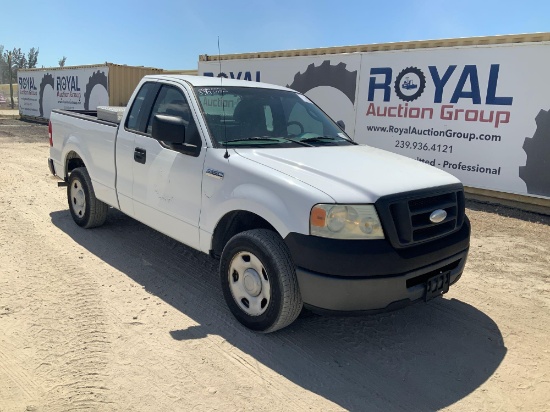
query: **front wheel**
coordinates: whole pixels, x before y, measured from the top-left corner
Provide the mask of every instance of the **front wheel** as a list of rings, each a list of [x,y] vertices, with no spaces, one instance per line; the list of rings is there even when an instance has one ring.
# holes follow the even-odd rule
[[[237,234],[228,242],[223,251],[220,264],[220,274],[223,292],[227,305],[239,322],[250,329],[265,333],[272,332],[285,327],[292,323],[299,315],[303,305],[297,281],[295,268],[286,245],[277,233],[264,229],[256,229]]]
[[[95,195],[90,177],[85,167],[74,168],[68,179],[67,194],[69,207],[72,217],[76,224],[84,228],[91,228],[101,226],[106,220],[108,209],[108,205],[97,199]]]

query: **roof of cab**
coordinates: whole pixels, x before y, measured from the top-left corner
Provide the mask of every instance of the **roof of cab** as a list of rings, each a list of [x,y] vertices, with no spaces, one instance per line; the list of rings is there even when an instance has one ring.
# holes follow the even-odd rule
[[[149,75],[144,78],[161,80],[182,81],[186,82],[192,86],[196,86],[200,87],[207,86],[225,86],[242,87],[261,88],[283,90],[296,92],[294,90],[280,86],[266,83],[251,81],[239,80],[223,78],[188,75]]]

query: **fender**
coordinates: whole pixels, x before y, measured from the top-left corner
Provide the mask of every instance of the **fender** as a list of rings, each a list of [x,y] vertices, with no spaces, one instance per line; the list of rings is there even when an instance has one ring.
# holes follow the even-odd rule
[[[309,214],[313,203],[305,196],[299,196],[289,193],[285,196],[256,183],[244,183],[235,187],[224,200],[216,196],[203,202],[200,221],[200,249],[207,254],[212,247],[213,234],[215,229],[223,218],[229,213],[236,211],[246,211],[259,216],[269,223],[283,239],[291,232],[295,232],[303,234],[309,234]],[[291,189],[300,190],[297,184]]]
[[[89,160],[91,156],[88,149],[86,149],[86,145],[82,145],[79,138],[71,134],[63,143],[63,149],[61,157],[63,164],[63,176],[65,180],[68,178],[68,157],[69,153],[73,152],[77,154],[82,160],[85,165],[89,165],[91,164]],[[94,179],[93,173],[94,173],[93,168],[88,168],[88,172],[93,183]]]
[[[98,164],[93,161],[92,156],[86,144],[82,144],[80,136],[70,135],[65,141],[63,145],[63,149],[61,158],[63,163],[64,180],[67,180],[68,176],[68,155],[72,152],[76,153],[82,160],[88,171],[96,197],[100,200],[115,208],[120,209],[114,186],[101,181],[101,176],[105,177],[105,171],[102,172]]]

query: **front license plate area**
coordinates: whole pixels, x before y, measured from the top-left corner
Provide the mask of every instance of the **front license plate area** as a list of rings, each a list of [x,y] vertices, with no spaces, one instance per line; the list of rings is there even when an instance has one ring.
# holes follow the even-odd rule
[[[449,291],[450,281],[450,272],[446,272],[437,275],[427,280],[426,284],[425,299],[426,302],[436,297],[443,295]]]

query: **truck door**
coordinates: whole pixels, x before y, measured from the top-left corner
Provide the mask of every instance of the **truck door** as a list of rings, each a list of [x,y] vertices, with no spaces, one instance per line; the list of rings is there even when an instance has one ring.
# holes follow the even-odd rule
[[[201,202],[201,183],[204,160],[206,151],[197,127],[192,107],[188,103],[188,99],[183,90],[177,86],[157,83],[160,87],[157,93],[148,116],[141,123],[140,130],[134,133],[133,161],[132,165],[133,183],[132,192],[134,217],[165,234],[195,248],[199,249],[199,221]],[[200,149],[191,153],[184,146],[165,143],[152,138],[152,119],[157,114],[181,117],[186,124],[185,137],[186,142],[191,142]]]

